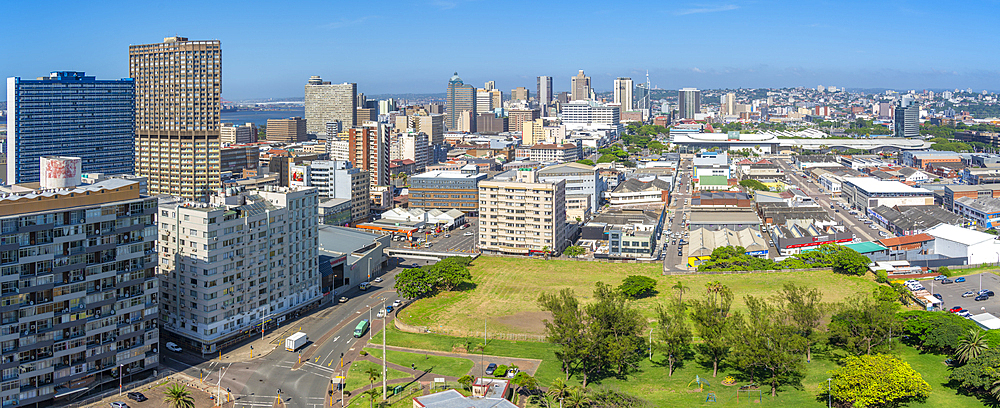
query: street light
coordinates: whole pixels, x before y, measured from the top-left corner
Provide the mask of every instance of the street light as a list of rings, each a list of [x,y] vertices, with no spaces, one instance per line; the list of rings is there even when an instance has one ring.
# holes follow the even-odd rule
[[[122,388],[123,368],[123,364],[120,364],[119,369],[118,376],[119,374],[119,397],[121,396],[122,392]]]
[[[832,408],[832,399],[831,397],[832,393],[832,389],[831,384],[832,378],[828,378],[828,408]]]
[[[222,404],[221,399],[221,381],[223,377],[225,372],[229,367],[225,367],[227,368],[221,369],[219,374],[219,378],[217,382],[217,394],[216,398],[218,399],[216,401],[219,406],[223,405]]]
[[[649,334],[649,360],[652,361],[652,357],[651,338],[652,334],[654,329],[651,328]]]

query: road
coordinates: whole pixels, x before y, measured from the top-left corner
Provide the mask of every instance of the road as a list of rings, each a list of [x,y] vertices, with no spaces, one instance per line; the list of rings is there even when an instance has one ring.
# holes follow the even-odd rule
[[[206,362],[200,355],[187,352],[170,354],[161,362],[166,366],[198,379],[204,372],[204,384],[212,386],[219,384],[219,372],[225,373],[220,386],[224,396],[227,389],[231,391],[235,401],[232,408],[252,408],[271,407],[277,401],[279,388],[284,408],[321,408],[329,402],[325,393],[330,389],[331,379],[337,375],[345,375],[350,361],[345,361],[344,369],[340,367],[341,353],[350,357],[353,350],[355,355],[364,341],[353,337],[353,332],[359,320],[373,318],[371,329],[363,336],[364,340],[381,330],[382,319],[378,319],[375,314],[382,306],[382,297],[388,305],[399,298],[393,290],[395,274],[403,269],[396,267],[382,275],[383,282],[375,284],[373,288],[363,292],[355,287],[346,293],[350,300],[345,303],[337,303],[315,312],[310,318],[304,319],[300,327],[285,327],[277,329],[286,331],[277,341],[297,331],[302,331],[308,334],[310,342],[300,349],[300,353],[285,351],[282,344],[264,357],[245,362],[220,362],[218,358]],[[417,261],[401,259],[395,265],[412,263]],[[301,353],[304,363],[299,363]]]
[[[787,181],[791,184],[796,185],[820,204],[820,206],[830,213],[831,217],[845,226],[860,239],[866,241],[875,241],[881,238],[877,232],[884,231],[879,226],[877,230],[870,227],[843,210],[837,212],[836,210],[841,208],[836,204],[844,200],[834,199],[829,193],[819,193],[819,186],[810,180],[805,179],[800,174],[802,170],[797,170],[792,167],[784,160],[775,159],[774,162],[780,166],[785,172]],[[835,208],[831,209],[832,204]]]
[[[691,179],[691,159],[685,159],[680,162],[677,173],[679,178],[671,198],[669,209],[671,210],[668,221],[668,225],[661,239],[664,273],[687,272],[687,261],[686,252],[678,255],[679,246],[667,231],[674,233],[681,233],[683,239],[687,239],[687,229],[684,225],[684,219],[690,209],[690,199],[692,194]]]
[[[436,236],[432,235],[426,235],[427,242],[431,244],[431,248],[423,247],[427,251],[441,252],[474,253],[476,245],[478,226],[478,217],[466,217],[466,223],[471,225],[465,229],[457,228],[451,231],[444,231]],[[404,241],[391,241],[391,248],[411,248],[408,242]]]

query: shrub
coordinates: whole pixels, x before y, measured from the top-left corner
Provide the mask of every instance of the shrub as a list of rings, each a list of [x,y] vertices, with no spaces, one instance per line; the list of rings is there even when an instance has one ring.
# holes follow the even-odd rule
[[[630,298],[635,299],[643,297],[651,294],[655,288],[656,284],[656,280],[645,276],[635,275],[631,275],[624,279],[618,289],[625,295]]]
[[[943,266],[939,268],[938,268],[937,272],[942,275],[950,277],[954,274],[947,266]]]
[[[887,271],[883,270],[880,270],[875,273],[876,277],[875,279],[877,283],[886,283],[888,280],[888,276]]]
[[[493,376],[497,377],[501,377],[505,376],[508,369],[508,366],[504,365],[498,365],[495,370],[493,374]]]

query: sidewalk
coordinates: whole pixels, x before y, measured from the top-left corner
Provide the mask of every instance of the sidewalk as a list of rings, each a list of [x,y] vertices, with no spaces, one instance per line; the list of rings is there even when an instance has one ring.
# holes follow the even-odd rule
[[[325,304],[322,304],[306,316],[301,316],[294,320],[287,320],[277,327],[269,331],[265,331],[263,339],[259,336],[259,332],[253,341],[245,343],[237,348],[222,351],[222,361],[231,363],[244,362],[248,362],[267,355],[274,350],[283,346],[284,339],[315,319],[321,319],[325,312],[337,304],[330,302]],[[220,356],[216,355],[211,357],[218,360]]]

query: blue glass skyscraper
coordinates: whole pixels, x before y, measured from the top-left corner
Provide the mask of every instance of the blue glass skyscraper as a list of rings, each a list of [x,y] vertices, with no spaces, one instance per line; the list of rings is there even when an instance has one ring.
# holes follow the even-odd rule
[[[70,156],[82,158],[82,171],[106,173],[110,175],[134,172],[135,138],[135,88],[133,79],[98,80],[81,72],[61,71],[33,80],[11,77],[7,79],[8,122],[7,137],[7,163],[6,184],[39,182],[41,156]]]

